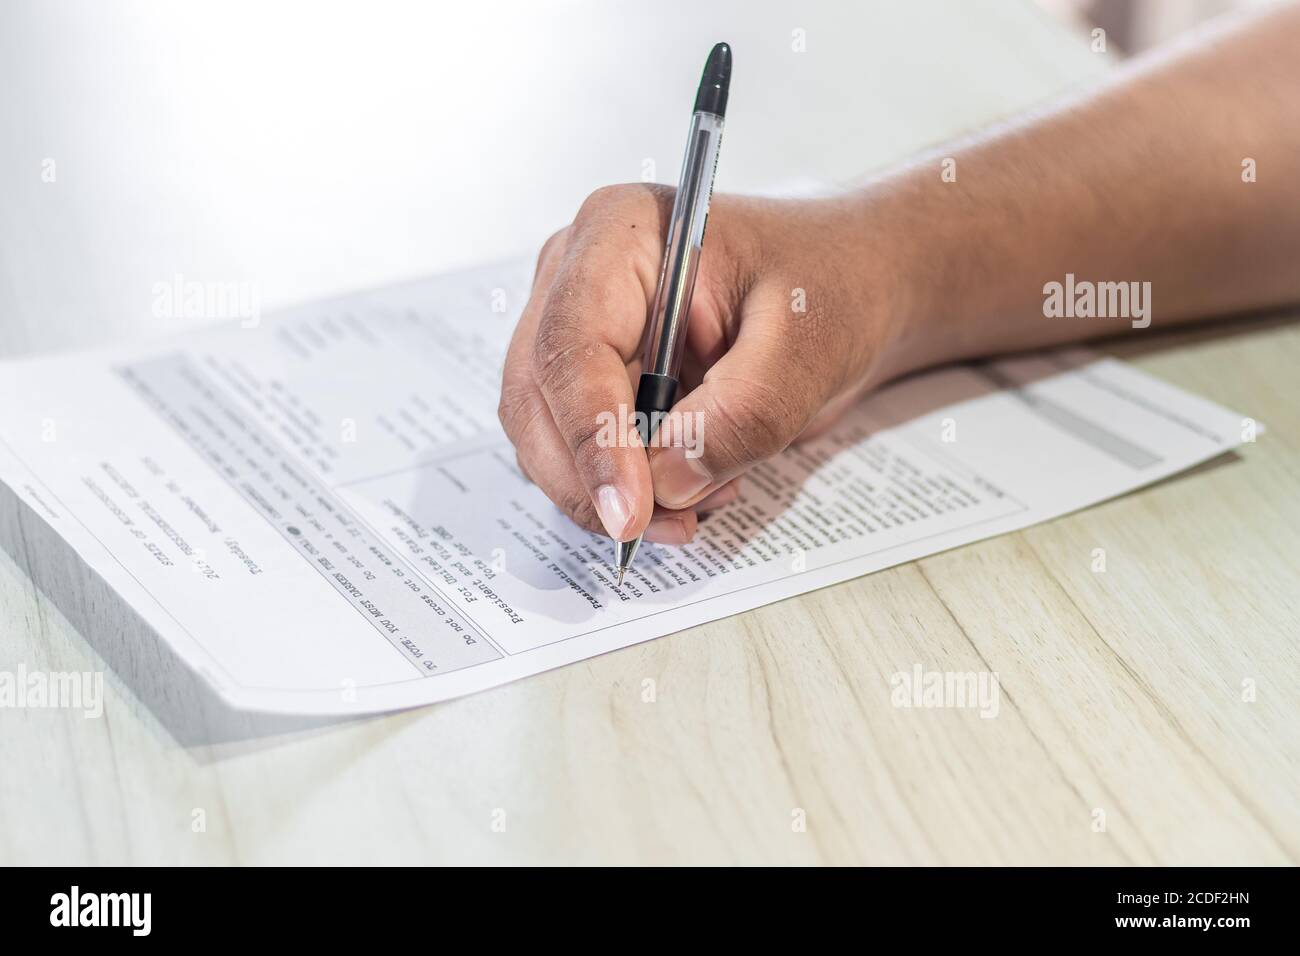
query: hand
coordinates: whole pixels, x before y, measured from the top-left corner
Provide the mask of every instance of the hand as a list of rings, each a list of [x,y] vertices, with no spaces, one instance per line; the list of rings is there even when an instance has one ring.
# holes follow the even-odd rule
[[[700,440],[689,448],[671,440],[666,425],[648,455],[632,427],[610,442],[609,421],[620,409],[630,425],[642,357],[644,330],[656,287],[674,190],[650,184],[602,188],[585,201],[572,225],[553,235],[540,252],[531,293],[506,358],[499,414],[525,474],[579,525],[625,541],[644,531],[647,540],[682,544],[695,535],[697,513],[735,498],[738,480],[749,468],[826,425],[886,372],[882,357],[892,336],[882,293],[880,250],[868,248],[860,218],[846,200],[780,201],[714,196],[690,315],[681,389],[674,411],[698,423]]]

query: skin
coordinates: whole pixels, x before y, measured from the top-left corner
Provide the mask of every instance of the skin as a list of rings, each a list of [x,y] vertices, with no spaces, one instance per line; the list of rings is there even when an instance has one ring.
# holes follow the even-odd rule
[[[1300,6],[1290,5],[1215,28],[1127,65],[1102,88],[919,158],[851,194],[824,200],[778,201],[715,195],[690,316],[683,386],[675,411],[702,414],[702,455],[690,458],[668,430],[647,454],[632,430],[615,448],[601,434],[602,413],[633,408],[647,314],[655,289],[674,190],[642,184],[602,188],[587,198],[571,225],[552,236],[540,253],[531,296],[508,351],[499,414],[524,472],[579,525],[624,541],[644,531],[647,540],[676,544],[691,540],[700,515],[735,498],[741,477],[755,464],[824,428],[865,393],[896,377],[936,364],[1108,335],[1144,334],[1182,322],[1296,303],[1300,293]],[[1151,327],[1133,330],[1129,318],[1045,318],[1044,285],[1069,273],[1081,280],[1151,282]],[[956,182],[940,176],[944,157],[956,159]],[[1242,180],[1246,157],[1256,160],[1257,181]],[[806,312],[793,309],[796,288],[804,290]]]

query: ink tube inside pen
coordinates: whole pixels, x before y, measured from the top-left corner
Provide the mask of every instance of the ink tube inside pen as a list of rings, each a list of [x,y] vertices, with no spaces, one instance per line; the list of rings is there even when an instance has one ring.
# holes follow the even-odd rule
[[[693,114],[681,176],[672,214],[669,237],[651,313],[643,373],[678,379],[691,300],[698,268],[724,121],[718,114],[701,110]]]

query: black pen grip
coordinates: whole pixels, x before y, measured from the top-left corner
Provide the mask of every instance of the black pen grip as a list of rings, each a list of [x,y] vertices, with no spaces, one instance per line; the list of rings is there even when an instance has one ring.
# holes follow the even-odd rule
[[[643,443],[647,448],[663,417],[673,406],[678,386],[678,380],[670,376],[648,373],[643,373],[640,378],[636,399],[636,425]]]

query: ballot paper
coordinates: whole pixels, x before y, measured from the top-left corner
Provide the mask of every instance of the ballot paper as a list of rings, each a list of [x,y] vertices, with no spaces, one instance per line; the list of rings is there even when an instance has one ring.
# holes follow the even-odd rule
[[[867,398],[827,433],[756,467],[745,479],[739,499],[702,523],[695,542],[678,548],[643,544],[624,586],[615,586],[609,540],[573,525],[522,473],[495,416],[501,368],[512,327],[528,295],[531,266],[515,261],[357,294],[140,346],[0,363],[0,479],[27,517],[5,536],[8,548],[63,548],[139,621],[139,632],[112,638],[131,655],[173,654],[232,709],[281,714],[350,714],[405,708],[478,691],[1070,512],[1155,481],[1231,449],[1242,438],[1242,417],[1118,362],[1075,349],[953,367],[905,379]],[[80,616],[92,644],[115,616],[102,606]]]

